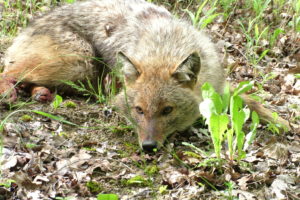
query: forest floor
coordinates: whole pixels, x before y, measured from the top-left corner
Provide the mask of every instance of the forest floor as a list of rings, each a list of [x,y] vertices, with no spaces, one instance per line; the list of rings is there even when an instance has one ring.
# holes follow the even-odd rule
[[[244,160],[231,162],[224,155],[222,160],[216,159],[211,139],[205,126],[195,126],[182,133],[176,133],[169,138],[164,147],[155,153],[147,154],[140,150],[133,128],[124,118],[114,111],[108,103],[97,103],[93,99],[75,96],[63,96],[62,101],[55,104],[43,104],[31,101],[30,97],[22,94],[14,105],[1,105],[0,112],[1,127],[0,154],[0,200],[11,199],[56,199],[60,200],[83,199],[97,199],[97,194],[116,194],[121,200],[142,199],[182,200],[197,199],[245,199],[249,200],[278,199],[300,199],[300,81],[299,77],[300,69],[300,4],[295,1],[273,1],[254,1],[262,4],[258,8],[243,1],[234,0],[228,1],[222,0],[223,4],[207,3],[199,13],[200,18],[191,19],[196,26],[205,24],[205,30],[217,45],[223,58],[228,74],[228,80],[234,84],[247,80],[255,80],[255,86],[250,92],[257,95],[265,106],[275,111],[282,117],[290,122],[292,128],[290,132],[278,133],[274,124],[260,125],[254,142],[248,149]],[[27,20],[55,5],[41,0],[32,12],[23,13],[27,5],[11,4],[2,6],[2,12],[0,42],[0,66],[2,66],[4,53],[15,35]],[[152,2],[166,6],[175,15],[188,19],[198,10],[200,4],[192,1],[183,2],[158,0]],[[190,9],[190,15],[184,9]],[[24,15],[21,21],[19,15]]]

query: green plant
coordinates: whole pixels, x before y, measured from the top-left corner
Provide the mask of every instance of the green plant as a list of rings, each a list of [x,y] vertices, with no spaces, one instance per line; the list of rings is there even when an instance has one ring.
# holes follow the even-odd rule
[[[238,198],[235,198],[233,194],[232,195],[233,188],[234,190],[235,183],[231,181],[229,182],[225,182],[225,186],[227,186],[226,192],[228,193],[225,195],[226,199],[230,200],[234,200]]]
[[[90,190],[90,192],[94,193],[98,193],[102,191],[103,189],[100,183],[94,181],[90,181],[86,183],[86,187]]]
[[[97,200],[118,200],[119,199],[117,195],[115,194],[98,194],[97,196]]]
[[[15,114],[21,112],[30,112],[46,117],[50,118],[50,119],[58,121],[69,125],[78,126],[77,124],[70,122],[66,120],[62,117],[53,115],[51,114],[36,110],[17,110],[15,111],[10,113],[1,121],[0,126],[0,133],[2,133],[4,128],[4,126],[8,119]]]
[[[162,194],[166,193],[168,185],[167,187],[167,185],[163,185],[159,187],[159,193]]]
[[[158,173],[159,169],[157,165],[148,165],[144,170],[145,173],[149,176],[151,176]]]
[[[55,110],[59,107],[60,107],[63,101],[63,99],[60,95],[56,95],[51,105],[54,110]]]
[[[209,10],[204,13],[203,10],[203,9],[207,4],[209,1],[210,0],[206,0],[201,4],[200,4],[195,14],[192,12],[186,9],[185,8],[185,12],[187,12],[189,16],[192,21],[194,27],[202,29],[205,28],[208,24],[212,23],[214,19],[220,15],[222,14],[220,13],[215,13],[217,8],[216,6],[217,2],[217,1],[214,2]],[[205,14],[203,15],[205,16],[200,17],[201,13]]]
[[[26,148],[31,149],[36,147],[37,145],[38,144],[30,143],[26,143],[25,146]]]
[[[2,186],[6,188],[10,188],[13,182],[14,184],[15,182],[15,180],[9,179],[5,180],[4,182],[0,182],[0,186]]]
[[[152,185],[152,181],[148,179],[146,179],[143,177],[139,175],[134,177],[133,177],[127,180],[125,179],[121,180],[121,183],[126,186],[136,186],[143,187],[150,186]]]
[[[32,117],[30,115],[26,115],[26,114],[20,117],[20,119],[21,121],[26,122],[32,121]]]
[[[220,0],[220,3],[224,11],[224,14],[223,14],[226,19],[228,17],[230,13],[233,8],[233,4],[238,2],[235,1],[237,0]]]
[[[68,3],[72,3],[76,2],[76,0],[64,0]]]
[[[2,16],[3,20],[0,20],[0,35],[15,36],[18,32],[19,28],[27,26],[28,23],[30,19],[35,12],[44,11],[45,6],[49,7],[51,5],[57,5],[58,3],[59,2],[64,3],[64,2],[68,3],[72,3],[76,1],[77,0],[62,0],[64,1],[53,0],[47,1],[49,0],[17,0],[13,1],[7,0],[1,0],[0,5],[2,5],[3,9]]]
[[[276,28],[273,32],[273,33],[270,37],[270,47],[272,48],[275,44],[280,34],[285,33],[285,32],[284,30],[280,28]]]
[[[251,5],[253,10],[254,10],[256,16],[262,17],[261,16],[264,11],[268,6],[270,4],[271,0],[253,0],[248,2],[253,4]]]
[[[273,133],[274,134],[279,134],[281,133],[280,129],[281,130],[287,131],[287,128],[281,124],[269,122],[267,125],[267,129]],[[277,121],[278,117],[279,117],[278,114],[279,113],[273,112],[272,115],[273,120],[276,121]]]
[[[77,106],[78,105],[74,102],[70,100],[69,100],[65,102],[64,103],[64,107],[69,108],[76,108]]]
[[[63,81],[63,83],[75,89],[79,92],[84,96],[90,97],[88,98],[95,97],[97,100],[97,102],[102,103],[106,101],[105,95],[103,94],[101,86],[101,82],[99,78],[98,81],[98,83],[96,87],[98,88],[95,88],[95,87],[89,79],[87,79],[86,84],[81,81],[77,81],[77,83],[75,83],[71,81]]]
[[[260,21],[259,16],[258,16],[253,19],[249,19],[247,26],[247,28],[240,20],[239,23],[247,41],[246,46],[246,58],[249,59],[250,63],[254,65],[255,66],[264,58],[269,51],[269,49],[264,49],[260,55],[257,54],[258,47],[259,48],[261,48],[260,41],[268,36],[269,28],[270,27],[266,26],[262,28],[261,29],[259,25]]]
[[[300,32],[300,2],[299,0],[296,0],[292,1],[292,13],[293,11],[292,19],[289,23],[288,25],[292,27],[295,32]]]
[[[206,120],[213,143],[216,155],[220,160],[221,154],[222,144],[224,140],[227,140],[230,160],[234,160],[234,155],[237,151],[237,159],[239,160],[245,157],[245,153],[243,148],[245,144],[249,145],[253,140],[255,136],[257,126],[259,122],[258,115],[254,112],[252,112],[252,123],[250,132],[248,133],[246,138],[242,129],[245,122],[250,116],[250,110],[243,106],[243,102],[241,97],[239,95],[246,92],[252,88],[254,82],[243,82],[238,85],[238,87],[234,90],[232,96],[230,93],[229,86],[227,85],[222,96],[215,92],[214,88],[210,84],[206,83],[202,86],[202,93],[203,101],[200,105],[200,111],[203,116]],[[229,116],[227,113],[229,109]],[[228,126],[230,122],[231,127]]]

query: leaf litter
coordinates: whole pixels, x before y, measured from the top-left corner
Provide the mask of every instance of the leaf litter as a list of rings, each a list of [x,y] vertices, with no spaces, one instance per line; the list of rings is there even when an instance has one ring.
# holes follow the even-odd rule
[[[25,105],[26,110],[38,110],[58,116],[80,126],[73,126],[33,113],[18,113],[12,116],[5,125],[2,137],[0,189],[0,199],[57,199],[61,197],[76,199],[95,199],[98,193],[115,193],[122,199],[222,199],[234,197],[247,200],[258,199],[300,199],[300,129],[299,125],[300,107],[299,97],[300,89],[300,79],[295,76],[299,71],[299,47],[300,35],[293,32],[282,35],[264,58],[256,65],[249,63],[246,54],[246,38],[241,30],[236,28],[239,24],[235,17],[226,22],[218,19],[207,28],[223,54],[224,65],[230,72],[228,80],[238,83],[244,80],[255,80],[262,85],[263,93],[260,89],[260,85],[256,85],[253,92],[261,91],[259,95],[264,101],[266,106],[276,111],[290,122],[294,130],[289,133],[277,135],[267,131],[267,126],[260,126],[255,142],[249,146],[246,157],[240,164],[234,163],[219,163],[212,159],[212,143],[205,133],[206,127],[192,128],[188,131],[171,137],[165,147],[154,155],[149,155],[140,151],[137,142],[136,137],[131,128],[123,128],[128,123],[122,117],[104,105],[99,105],[92,103],[86,103],[86,99],[75,97],[63,97],[76,103],[77,107],[67,108],[60,107],[54,111],[50,106],[36,103]],[[2,38],[1,43],[0,61],[9,42],[6,38]],[[236,9],[234,15],[244,17],[248,15],[244,10]],[[5,108],[1,108],[1,120],[11,112]],[[262,40],[259,44],[261,48],[271,46],[268,40]],[[28,121],[20,120],[24,114],[30,115],[32,119]],[[265,81],[259,74],[268,75],[273,77]],[[290,18],[287,13],[281,13],[285,21]],[[147,166],[155,166],[156,170],[146,170]],[[128,183],[133,181],[144,183],[133,185]],[[273,16],[269,14],[266,18],[271,20]],[[167,188],[159,193],[161,187]]]

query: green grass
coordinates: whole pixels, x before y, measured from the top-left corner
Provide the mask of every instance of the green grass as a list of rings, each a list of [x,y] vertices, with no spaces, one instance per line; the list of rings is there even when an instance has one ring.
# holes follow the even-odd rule
[[[189,17],[195,27],[199,29],[208,28],[217,20],[223,19],[226,26],[232,22],[239,21],[235,27],[235,31],[241,32],[245,38],[245,52],[243,52],[245,56],[246,65],[255,67],[261,63],[265,56],[269,55],[273,48],[277,46],[280,38],[286,35],[299,33],[300,29],[300,0],[257,0],[249,1],[227,0],[212,1],[204,0],[178,0],[174,1],[160,0],[148,0],[148,1],[168,7],[171,11],[177,15]],[[17,0],[13,1],[9,0],[0,0],[1,11],[0,32],[0,37],[14,37],[23,28],[27,26],[28,22],[36,16],[56,6],[66,3],[72,3],[76,0]],[[80,82],[75,83],[71,82],[67,82],[67,84],[81,92],[87,96],[96,98],[99,103],[107,102],[117,93],[115,77],[118,76],[114,73],[111,74],[112,83],[106,87],[109,89],[108,95],[103,93],[101,87],[95,88],[89,80],[84,84]],[[55,110],[62,104],[62,99],[57,99],[52,105]],[[267,80],[271,76],[259,74],[263,80]],[[241,11],[233,17],[232,16],[237,10]],[[98,86],[102,84],[102,80],[98,80]],[[271,24],[269,19],[270,15],[272,17]],[[267,45],[262,44],[267,40]]]
[[[147,1],[162,5],[168,8],[175,16],[179,18],[183,16],[191,21],[192,24],[198,29],[209,29],[217,22],[223,21],[224,29],[221,30],[217,39],[224,39],[225,32],[229,31],[233,35],[237,33],[241,33],[244,39],[240,56],[247,67],[256,67],[264,64],[263,62],[266,56],[278,58],[272,53],[273,49],[280,46],[280,38],[287,36],[292,39],[300,32],[300,0],[255,0],[249,1],[229,0],[149,0]],[[225,139],[228,145],[230,159],[240,159],[245,156],[244,149],[252,142],[256,129],[257,119],[255,115],[250,115],[248,111],[241,106],[240,99],[237,97],[230,100],[230,96],[217,97],[209,88],[205,91],[212,93],[206,97],[213,96],[212,101],[219,102],[215,104],[213,109],[207,118],[211,118],[207,122],[213,138],[213,143],[217,157],[221,158],[222,152],[222,145]],[[0,38],[13,38],[35,17],[55,7],[65,3],[72,3],[77,0],[0,0]],[[68,82],[67,84],[81,92],[88,98],[92,98],[96,99],[98,103],[104,103],[109,101],[117,92],[117,88],[115,78],[119,75],[114,72],[111,75],[112,83],[107,86],[108,90],[105,95],[101,89],[102,80],[97,81],[98,87],[95,87],[88,79],[87,84],[80,83]],[[36,110],[27,110],[22,107],[28,103],[22,103],[18,105],[12,105],[10,113],[0,122],[0,133],[3,131],[5,122],[13,115],[20,112],[25,114],[20,118],[23,122],[32,120],[31,113],[37,114],[67,124],[77,126],[77,125],[58,116]],[[154,164],[146,168],[144,164],[140,166],[148,177],[138,176],[128,179],[122,179],[123,185],[127,187],[136,186],[144,187],[154,185],[148,176],[156,175],[158,167]],[[58,109],[63,105],[69,108],[75,108],[76,104],[70,102],[63,104],[63,99],[57,96],[53,104],[52,102],[53,109]],[[212,166],[223,165],[223,161],[215,158],[209,158],[200,163],[198,167],[203,166]],[[263,84],[274,77],[273,73],[268,74],[258,73],[262,81],[257,84],[260,92],[263,92]],[[205,154],[208,156],[206,152],[186,142],[185,145],[190,147],[195,152],[186,152],[189,156],[194,157]],[[99,183],[91,181],[86,184],[87,188],[94,193],[101,193],[102,187]],[[246,119],[251,117],[254,122],[248,134],[244,133],[241,128]],[[133,128],[121,125],[117,127],[108,127],[114,132],[122,134]],[[279,132],[277,124],[269,124],[267,129],[275,134]],[[129,153],[137,151],[138,146],[129,146],[123,155],[128,157]],[[228,199],[232,199],[232,192],[234,185],[230,182],[227,183]],[[1,181],[0,186],[9,188],[13,180]],[[159,193],[165,193],[168,186],[161,186],[157,189]],[[3,142],[0,136],[0,157],[2,153]],[[28,143],[26,148],[33,148],[34,144]],[[56,199],[71,199],[71,197],[56,197]],[[232,108],[228,107],[230,101],[232,101]],[[242,120],[237,119],[237,115],[242,116]],[[216,107],[218,105],[224,105],[221,109]],[[179,160],[175,153],[173,158]],[[230,117],[226,114],[229,109]],[[4,100],[0,96],[0,103]],[[97,199],[104,199],[103,195]],[[212,119],[210,114],[214,113]],[[212,189],[215,186],[210,185]]]
[[[41,13],[45,11],[49,10],[49,8],[60,5],[64,3],[72,3],[76,1],[77,0],[49,0],[51,1],[45,0],[14,0],[16,1],[8,0],[0,0],[0,8],[2,11],[2,20],[0,20],[0,36],[14,36],[19,32],[20,28],[22,28],[26,27],[28,23],[37,13]]]

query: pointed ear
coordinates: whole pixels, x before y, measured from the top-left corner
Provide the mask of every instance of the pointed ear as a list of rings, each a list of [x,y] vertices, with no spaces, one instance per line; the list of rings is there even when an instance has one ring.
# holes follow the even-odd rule
[[[199,54],[196,52],[190,55],[180,64],[172,75],[177,81],[185,87],[189,87],[192,88],[195,84],[197,81],[197,77],[199,73],[201,66],[201,60]]]
[[[117,55],[118,64],[119,62],[122,66],[122,73],[123,73],[125,78],[125,82],[130,84],[131,83],[132,83],[139,77],[140,73],[137,69],[133,63],[123,52],[119,52]]]

